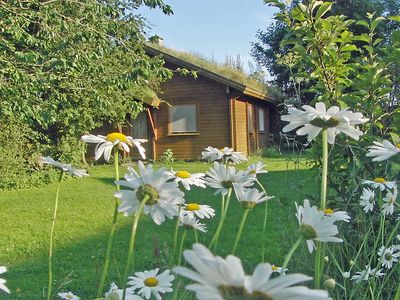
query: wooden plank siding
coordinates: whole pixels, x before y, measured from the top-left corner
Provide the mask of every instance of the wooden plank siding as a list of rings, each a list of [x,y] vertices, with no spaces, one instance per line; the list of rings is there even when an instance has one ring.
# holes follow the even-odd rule
[[[196,79],[188,76],[187,77],[176,74],[173,78],[162,85],[163,94],[160,96],[171,105],[188,104],[196,104],[197,108],[197,134],[172,135],[168,133],[169,121],[169,106],[164,104],[157,110],[153,110],[154,116],[155,127],[157,134],[157,140],[155,144],[155,158],[160,158],[165,150],[170,148],[177,159],[195,159],[200,158],[202,152],[205,147],[210,146],[221,148],[227,146],[231,146],[230,129],[230,97],[225,86],[219,83],[201,76]]]

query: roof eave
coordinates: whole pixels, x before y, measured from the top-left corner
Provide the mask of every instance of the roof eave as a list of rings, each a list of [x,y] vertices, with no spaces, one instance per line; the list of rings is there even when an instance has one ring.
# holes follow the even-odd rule
[[[181,59],[180,59],[165,52],[147,45],[145,45],[145,49],[151,54],[156,55],[161,55],[168,61],[196,71],[201,75],[219,82],[237,90],[245,95],[249,96],[266,101],[271,102],[275,104],[280,102],[274,98],[263,93],[255,89],[238,82],[230,79],[209,71],[203,68]]]
[[[275,98],[263,93],[261,93],[258,91],[250,87],[246,86],[244,90],[242,92],[243,94],[248,96],[253,97],[266,101],[271,102],[275,104],[279,103],[279,100],[275,99]]]

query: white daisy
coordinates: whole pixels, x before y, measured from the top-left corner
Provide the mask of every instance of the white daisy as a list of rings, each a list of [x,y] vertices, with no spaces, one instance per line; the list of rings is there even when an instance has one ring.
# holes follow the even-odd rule
[[[383,271],[381,269],[377,270],[377,268],[371,269],[372,268],[368,265],[366,265],[364,270],[360,271],[361,272],[356,272],[356,274],[351,277],[351,280],[355,280],[357,283],[361,283],[363,281],[367,281],[369,280],[370,276],[381,277],[385,275],[386,274],[381,272]]]
[[[118,300],[122,300],[123,298],[123,289],[119,289],[117,285],[113,282],[111,285],[109,292],[106,292],[105,295],[106,299]],[[134,296],[133,291],[130,287],[126,289],[125,300],[143,300],[143,298],[137,295],[135,295]]]
[[[151,299],[150,298],[152,294],[157,300],[162,300],[160,293],[167,293],[173,291],[172,286],[172,282],[174,279],[174,275],[170,274],[170,270],[166,270],[162,273],[158,275],[159,269],[157,268],[149,271],[140,272],[136,272],[134,276],[127,277],[131,280],[127,282],[133,290],[138,290],[137,293],[147,299]]]
[[[130,190],[122,190],[115,192],[115,197],[121,199],[121,203],[118,208],[118,212],[123,212],[126,216],[135,212],[140,207],[140,202],[148,198],[148,199],[144,208],[144,213],[151,216],[155,223],[159,225],[165,221],[165,217],[172,218],[178,215],[178,205],[184,203],[184,195],[179,189],[175,182],[168,182],[169,178],[165,173],[165,169],[162,168],[154,171],[151,165],[145,166],[140,160],[138,164],[140,175],[132,168],[129,168],[130,173],[124,176],[126,180],[117,181],[116,184],[130,188]]]
[[[257,204],[264,202],[275,197],[271,196],[267,196],[264,192],[261,192],[255,188],[244,188],[242,184],[233,183],[233,185],[237,200],[241,203],[241,205],[247,208],[252,208]]]
[[[310,277],[300,274],[292,274],[284,277],[270,278],[273,272],[271,264],[259,264],[255,269],[252,275],[245,275],[241,261],[238,257],[230,255],[225,258],[213,255],[207,248],[200,244],[193,244],[193,250],[185,250],[184,255],[185,259],[195,270],[184,267],[175,267],[174,272],[196,282],[185,287],[188,290],[194,291],[198,300],[229,300],[236,299],[249,300],[253,299],[284,300],[294,299],[305,300],[329,299],[327,291],[311,290],[302,286],[298,287],[291,286],[298,283],[310,280]]]
[[[350,272],[342,272],[342,275],[344,279],[349,279],[351,276]]]
[[[254,176],[255,177],[259,174],[268,173],[268,171],[264,169],[266,166],[263,162],[259,161],[257,162],[252,164],[248,166],[245,172],[250,176]]]
[[[222,160],[223,155],[222,151],[216,148],[209,146],[207,147],[206,147],[202,153],[202,159],[211,162],[218,161]]]
[[[398,192],[397,189],[394,189],[394,192],[388,191],[383,199],[384,204],[382,206],[384,215],[392,215],[394,212],[395,205],[397,197]]]
[[[368,157],[375,157],[371,160],[374,161],[382,161],[387,160],[393,156],[399,154],[400,152],[400,144],[394,145],[387,140],[383,140],[382,143],[381,143],[374,141],[373,143],[374,145],[368,147],[369,149],[368,153],[365,155]]]
[[[145,159],[145,148],[141,144],[148,141],[145,139],[134,139],[130,136],[127,136],[121,133],[113,132],[106,136],[100,135],[94,135],[90,134],[81,136],[81,140],[87,143],[93,143],[97,144],[95,150],[95,160],[98,160],[104,153],[104,159],[108,162],[110,159],[112,150],[116,145],[120,149],[130,153],[130,147],[136,146],[142,158]]]
[[[196,173],[192,174],[188,172],[183,170],[181,171],[173,171],[171,168],[171,171],[167,171],[166,174],[177,183],[181,183],[184,187],[186,190],[190,190],[190,186],[192,185],[204,188],[206,187],[205,184],[204,178],[205,174],[203,173]]]
[[[382,191],[384,191],[386,189],[393,189],[397,188],[396,182],[394,181],[388,181],[384,178],[380,177],[378,177],[372,180],[365,180],[361,183],[366,184],[376,189],[378,188]]]
[[[180,221],[179,226],[183,226],[190,229],[193,229],[204,232],[205,233],[207,232],[206,225],[202,224],[196,217],[188,215],[181,214],[180,218],[179,219]]]
[[[333,222],[339,221],[350,222],[351,217],[350,217],[346,211],[334,211],[334,210],[330,208],[326,208],[324,211],[325,215],[326,216],[330,218]]]
[[[62,299],[67,300],[79,300],[80,298],[72,293],[73,292],[61,292],[59,294],[58,292],[58,296]]]
[[[247,157],[240,152],[237,152],[233,151],[233,148],[225,147],[221,150],[221,151],[223,155],[223,162],[231,162],[235,164],[238,164],[247,161]]]
[[[241,171],[236,172],[235,167],[231,166],[226,166],[220,163],[214,162],[213,167],[209,169],[206,173],[208,177],[206,177],[206,184],[211,187],[217,189],[216,194],[220,193],[223,195],[227,195],[229,188],[233,187],[232,183],[239,183],[243,185],[243,187],[248,187],[253,185],[254,178],[249,177],[245,172]]]
[[[184,205],[182,209],[181,208],[181,212],[183,215],[196,216],[201,219],[206,218],[211,218],[215,216],[215,210],[211,207],[207,205],[203,205],[196,203],[191,202],[193,203],[182,204]]]
[[[0,289],[6,292],[6,293],[10,293],[10,290],[4,285],[6,284],[6,280],[1,278],[0,279]],[[4,266],[0,266],[0,274],[2,274],[6,272],[7,272],[7,268]]]
[[[309,200],[305,199],[304,202],[304,206],[298,206],[296,202],[297,211],[296,216],[299,222],[300,230],[306,240],[309,252],[312,253],[315,247],[314,240],[322,242],[342,242],[343,240],[334,236],[339,233],[337,227],[334,223],[333,219],[325,216],[324,212],[317,210],[319,209],[315,206],[310,207]]]
[[[373,211],[375,202],[375,195],[374,191],[368,188],[364,188],[363,191],[363,195],[362,193],[360,204],[363,208],[363,209],[366,213],[369,211]]]
[[[210,162],[221,161],[225,162],[223,163],[232,162],[236,164],[242,162],[247,161],[247,160],[246,156],[239,152],[235,152],[232,148],[226,147],[219,149],[209,146],[202,152],[202,159],[206,160]]]
[[[271,266],[272,273],[279,273],[279,275],[282,271],[282,267],[275,266],[273,263]],[[284,273],[286,273],[288,270],[289,269],[285,269]]]
[[[288,132],[300,127],[296,132],[299,135],[307,135],[308,141],[312,141],[323,129],[327,129],[328,137],[328,142],[333,145],[336,135],[342,132],[347,135],[356,140],[363,134],[361,131],[354,127],[354,125],[362,124],[368,121],[361,113],[354,113],[345,109],[340,110],[338,106],[332,106],[327,111],[325,104],[321,102],[317,102],[314,108],[308,105],[303,105],[302,107],[304,111],[294,108],[289,108],[288,114],[281,117],[282,120],[290,123],[284,127],[282,131],[284,132]]]
[[[378,254],[382,262],[382,266],[388,269],[391,269],[393,266],[393,264],[398,262],[400,256],[400,252],[398,252],[392,247],[386,248],[383,246],[378,250]]]
[[[38,161],[44,164],[49,164],[54,166],[73,176],[79,177],[88,176],[87,171],[83,169],[77,169],[73,168],[70,164],[64,164],[60,162],[54,160],[53,158],[49,157],[40,157]]]

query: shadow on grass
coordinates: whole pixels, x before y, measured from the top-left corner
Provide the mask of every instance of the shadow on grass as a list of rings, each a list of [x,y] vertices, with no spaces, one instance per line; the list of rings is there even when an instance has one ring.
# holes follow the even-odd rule
[[[298,170],[294,171],[274,171],[262,176],[260,180],[266,187],[269,194],[277,196],[269,205],[268,236],[266,253],[267,261],[279,265],[283,263],[283,257],[294,241],[297,224],[294,214],[295,210],[294,201],[301,202],[307,194],[315,194],[315,180],[311,177],[313,173],[307,170]],[[54,256],[54,292],[72,291],[83,299],[94,299],[103,262],[103,257],[108,237],[110,219],[101,222],[105,225],[100,233],[77,241],[69,240],[61,245],[56,242]],[[147,216],[139,223],[135,262],[135,270],[140,271],[152,269],[158,267],[162,269],[171,267],[171,251],[175,221],[170,220],[159,226],[155,225]],[[1,299],[43,299],[47,288],[47,249],[42,249],[42,255],[9,266],[9,272],[1,277],[7,279],[7,286],[12,290],[12,294]],[[261,234],[264,205],[251,210],[237,253],[241,258],[246,269],[249,273],[260,261]],[[114,281],[121,287],[122,276],[127,255],[132,217],[125,218],[119,215],[118,226],[114,240],[110,270],[106,288],[107,291],[110,283]],[[237,231],[242,212],[241,206],[232,199],[227,221],[224,226],[217,254],[223,256],[229,253]],[[215,231],[218,221],[220,201],[219,196],[213,196],[213,191],[209,189],[194,189],[186,195],[187,201],[196,201],[213,206],[216,210],[217,217],[213,220],[205,220],[209,231],[208,235],[200,235],[200,242],[207,244]],[[192,232],[188,232],[185,248],[190,248],[194,240]],[[115,184],[112,179],[100,177],[95,179],[107,184]],[[81,230],[90,230],[90,224]],[[300,270],[297,264],[296,270]]]
[[[110,185],[115,186],[115,180],[114,178],[106,177],[94,177],[96,178],[92,178],[107,185]]]

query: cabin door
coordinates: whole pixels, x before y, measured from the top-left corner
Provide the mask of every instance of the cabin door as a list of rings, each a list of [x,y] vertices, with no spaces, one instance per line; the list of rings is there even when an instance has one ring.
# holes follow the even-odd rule
[[[146,149],[146,156],[149,157],[150,143],[148,125],[148,120],[146,111],[144,111],[139,114],[135,119],[131,119],[131,136],[135,139],[146,139],[149,141],[141,145]],[[136,150],[133,155],[133,158],[140,158],[139,154]]]

